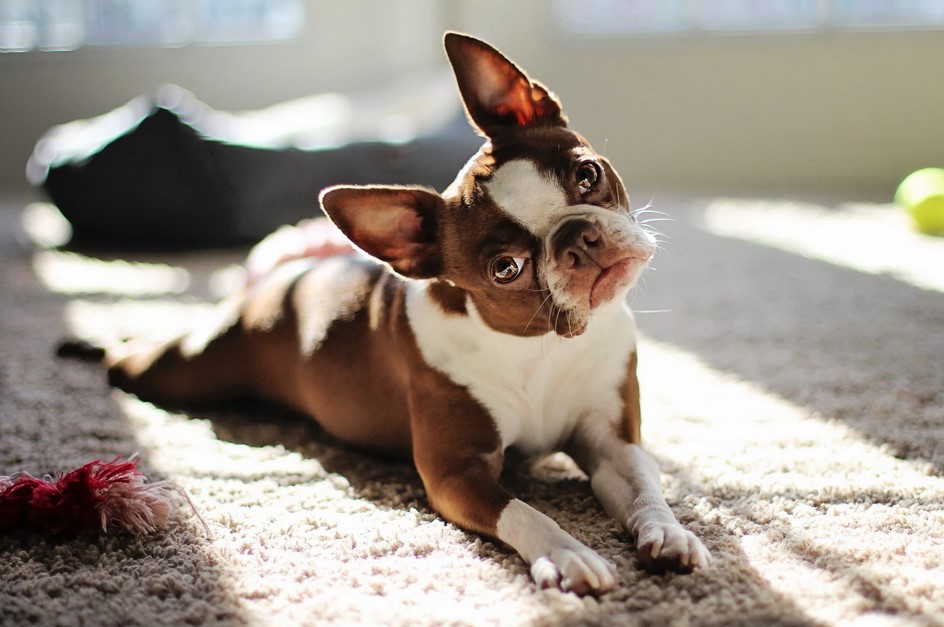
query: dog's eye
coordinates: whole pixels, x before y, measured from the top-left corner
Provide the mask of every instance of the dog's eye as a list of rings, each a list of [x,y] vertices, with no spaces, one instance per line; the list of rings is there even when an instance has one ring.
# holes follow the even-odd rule
[[[526,259],[513,257],[509,255],[505,255],[495,259],[491,265],[491,274],[495,281],[499,283],[509,283],[515,280],[521,273],[526,263]]]
[[[599,178],[599,172],[597,164],[590,162],[586,162],[577,167],[576,173],[576,181],[581,194],[585,194],[594,188]]]

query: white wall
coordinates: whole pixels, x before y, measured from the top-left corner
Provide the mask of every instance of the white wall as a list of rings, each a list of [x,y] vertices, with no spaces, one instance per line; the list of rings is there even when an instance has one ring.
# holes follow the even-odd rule
[[[944,165],[944,31],[893,33],[839,33],[763,36],[697,36],[635,40],[586,41],[556,37],[542,0],[348,0],[340,3],[308,0],[308,28],[303,40],[289,44],[236,47],[191,47],[164,50],[84,49],[70,53],[0,54],[0,187],[24,186],[23,169],[35,139],[52,124],[102,113],[167,81],[180,84],[214,107],[226,109],[253,108],[326,90],[351,89],[445,64],[439,42],[444,27],[468,31],[491,40],[560,95],[575,127],[613,159],[631,187],[646,195],[661,190],[718,190],[733,193],[786,190],[792,193],[835,193],[858,197],[888,197],[903,174],[925,165]]]

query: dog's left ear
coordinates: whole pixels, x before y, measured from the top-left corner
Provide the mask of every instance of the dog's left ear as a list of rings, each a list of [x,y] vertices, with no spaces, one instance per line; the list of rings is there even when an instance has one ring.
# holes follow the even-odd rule
[[[556,97],[537,81],[532,81],[524,72],[492,46],[474,37],[454,32],[446,32],[444,39],[445,49],[455,74],[460,93],[471,121],[484,135],[491,137],[505,129],[530,126],[566,126],[567,120]]]
[[[440,273],[441,259],[437,233],[438,218],[444,204],[440,195],[432,190],[412,187],[385,187],[379,186],[345,187],[326,188],[320,195],[320,202],[325,212],[344,234],[358,247],[376,258],[389,264],[397,273],[412,278],[430,278]]]

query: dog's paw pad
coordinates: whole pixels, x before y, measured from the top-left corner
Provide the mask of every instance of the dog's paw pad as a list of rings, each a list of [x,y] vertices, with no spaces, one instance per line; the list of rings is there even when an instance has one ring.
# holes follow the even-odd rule
[[[663,571],[690,572],[696,569],[710,567],[712,560],[711,555],[696,536],[676,523],[653,523],[642,528],[637,539],[637,555],[648,570]]]
[[[552,550],[549,554],[536,559],[531,567],[531,574],[536,584],[541,588],[556,588],[581,595],[604,592],[614,589],[618,582],[618,575],[614,566],[608,561],[588,548],[582,547],[578,549],[572,548],[560,548]]]

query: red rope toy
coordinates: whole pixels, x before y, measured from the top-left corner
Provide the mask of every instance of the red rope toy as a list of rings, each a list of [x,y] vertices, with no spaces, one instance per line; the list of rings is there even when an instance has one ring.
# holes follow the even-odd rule
[[[0,534],[21,530],[55,534],[74,535],[85,531],[100,530],[104,532],[119,530],[135,533],[149,533],[166,527],[172,512],[176,509],[174,495],[181,495],[193,509],[192,504],[183,489],[169,481],[147,482],[147,477],[136,469],[137,462],[132,458],[122,462],[117,458],[111,462],[93,461],[67,473],[57,473],[57,478],[37,479],[25,473],[20,473],[11,477],[0,476]]]

